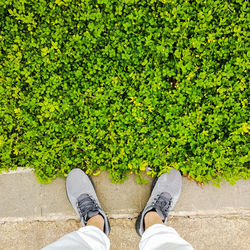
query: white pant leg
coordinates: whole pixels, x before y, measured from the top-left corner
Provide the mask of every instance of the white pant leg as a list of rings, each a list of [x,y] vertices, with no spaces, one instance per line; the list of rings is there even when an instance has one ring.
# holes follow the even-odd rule
[[[161,224],[156,224],[154,225],[149,227],[143,234],[139,245],[140,249],[141,250],[193,250],[193,248],[188,242],[181,238],[177,232],[171,227]]]
[[[58,240],[51,244],[41,249],[44,250],[96,250],[109,250],[110,248],[110,241],[106,234],[103,232],[98,228],[94,226],[85,226],[74,232],[67,234]]]

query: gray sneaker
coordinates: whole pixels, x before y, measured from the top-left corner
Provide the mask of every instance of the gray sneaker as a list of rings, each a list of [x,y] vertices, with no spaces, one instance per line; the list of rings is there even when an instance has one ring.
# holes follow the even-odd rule
[[[180,172],[175,169],[171,169],[169,173],[164,173],[159,177],[155,179],[152,185],[151,191],[151,195],[145,207],[141,212],[138,217],[136,223],[136,230],[140,237],[145,232],[144,218],[147,212],[152,211],[156,211],[160,216],[164,224],[167,220],[169,211],[172,210],[179,198],[181,191],[182,182],[182,178]]]
[[[108,218],[101,207],[96,194],[93,182],[81,169],[76,168],[71,170],[67,177],[66,182],[66,189],[68,198],[72,205],[75,210],[79,216],[84,227],[86,225],[88,220],[92,217],[98,214],[102,215],[104,219],[104,232],[107,236],[110,231],[110,226]]]

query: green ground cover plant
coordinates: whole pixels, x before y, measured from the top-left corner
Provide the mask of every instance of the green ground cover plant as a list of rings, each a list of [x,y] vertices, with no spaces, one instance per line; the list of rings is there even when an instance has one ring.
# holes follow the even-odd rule
[[[145,183],[140,174],[145,171],[154,177],[173,167],[179,169],[186,176],[200,183],[212,182],[218,184],[223,178],[232,184],[239,179],[246,179],[250,177],[249,164],[249,135],[250,131],[249,118],[249,23],[250,17],[249,2],[244,0],[182,0],[178,1],[172,0],[81,0],[0,0],[0,171],[18,168],[18,166],[34,168],[39,182],[47,183],[57,176],[65,177],[72,168],[79,167],[86,170],[87,174],[98,174],[102,171],[108,170],[113,182],[123,181],[131,173],[135,173],[139,183]]]

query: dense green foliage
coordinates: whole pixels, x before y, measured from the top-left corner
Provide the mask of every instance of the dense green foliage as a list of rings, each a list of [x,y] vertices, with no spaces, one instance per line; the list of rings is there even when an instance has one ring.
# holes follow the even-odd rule
[[[74,167],[86,168],[88,174],[96,174],[107,169],[115,182],[122,180],[130,173],[137,173],[138,182],[143,182],[140,173],[146,170],[153,176],[165,172],[172,167],[179,169],[190,178],[205,183],[211,180],[218,184],[223,178],[232,183],[241,178],[245,179],[249,178],[249,135],[250,131],[249,120],[249,28],[250,12],[247,0],[195,0],[147,0],[94,0],[0,0],[0,170],[14,169],[18,166],[27,166],[35,169],[36,175],[41,182],[49,182],[56,176],[65,176]]]

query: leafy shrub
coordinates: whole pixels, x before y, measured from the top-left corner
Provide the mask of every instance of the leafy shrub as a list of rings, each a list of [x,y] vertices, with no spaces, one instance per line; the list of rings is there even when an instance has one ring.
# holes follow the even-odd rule
[[[250,16],[248,1],[240,0],[227,1],[221,0],[192,1],[156,0],[94,0],[0,0],[0,80],[0,170],[16,169],[17,165],[34,168],[39,181],[47,183],[57,176],[65,176],[74,167],[85,168],[88,174],[97,174],[101,171],[107,170],[115,183],[122,180],[130,173],[138,174],[138,182],[144,182],[140,173],[148,169],[148,174],[156,176],[173,167],[181,170],[183,174],[201,183],[206,183],[211,180],[218,184],[223,178],[233,184],[236,180],[249,178],[249,74],[249,24]]]

